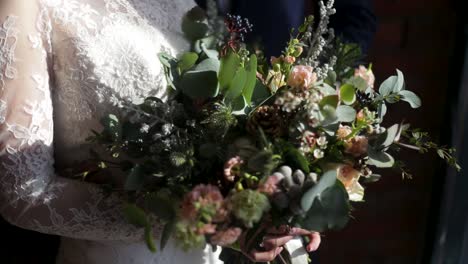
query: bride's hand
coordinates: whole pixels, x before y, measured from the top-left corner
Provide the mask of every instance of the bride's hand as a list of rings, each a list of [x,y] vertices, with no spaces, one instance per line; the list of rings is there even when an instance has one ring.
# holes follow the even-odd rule
[[[240,240],[241,249],[244,255],[248,257],[251,261],[258,262],[267,262],[272,261],[281,253],[284,248],[284,245],[295,237],[300,236],[307,236],[310,241],[305,248],[309,252],[317,250],[321,242],[321,238],[319,233],[306,230],[299,228],[289,228],[286,226],[281,226],[278,228],[273,228],[267,229],[261,244],[259,246],[263,249],[256,249],[252,246],[252,242],[255,241],[255,238],[250,239],[250,241],[246,241],[246,237],[244,233]]]

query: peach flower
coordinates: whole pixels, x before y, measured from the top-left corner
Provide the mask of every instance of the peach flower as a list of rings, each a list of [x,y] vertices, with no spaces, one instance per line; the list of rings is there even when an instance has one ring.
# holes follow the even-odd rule
[[[290,73],[287,82],[288,85],[294,88],[299,88],[306,89],[311,87],[317,80],[317,75],[314,71],[313,73],[314,68],[310,66],[298,65],[300,66],[295,66]]]
[[[367,153],[368,147],[368,139],[364,136],[357,136],[345,142],[345,152],[355,157],[359,157]]]
[[[343,183],[348,193],[350,201],[362,201],[364,196],[364,188],[360,185],[359,180],[361,174],[358,170],[354,169],[352,165],[345,164],[338,167],[337,172],[337,178]]]
[[[338,139],[343,140],[347,137],[352,133],[352,131],[351,127],[347,126],[340,126],[338,130],[337,131],[336,135]]]

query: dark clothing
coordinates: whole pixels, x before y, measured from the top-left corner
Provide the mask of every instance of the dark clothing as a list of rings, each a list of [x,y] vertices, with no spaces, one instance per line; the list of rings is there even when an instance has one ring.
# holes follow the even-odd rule
[[[305,0],[271,0],[267,1],[259,0],[231,0],[231,8],[229,12],[247,18],[254,26],[254,30],[253,35],[260,38],[265,46],[265,52],[269,55],[279,55],[284,48],[290,36],[289,32],[293,28],[298,28],[304,20],[305,15],[309,12]],[[371,0],[335,0],[335,7],[338,13],[331,17],[331,27],[335,29],[336,35],[341,37],[346,42],[358,43],[365,54],[368,50],[376,30],[376,18],[373,13],[373,9]],[[205,0],[195,0],[201,7],[205,7]],[[307,0],[316,4],[317,0]],[[318,6],[313,9],[318,10]]]

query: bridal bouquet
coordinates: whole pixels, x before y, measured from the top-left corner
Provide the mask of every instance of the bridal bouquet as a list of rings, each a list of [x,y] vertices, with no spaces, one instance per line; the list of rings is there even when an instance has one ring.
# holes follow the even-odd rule
[[[156,250],[151,231],[152,218],[160,220],[164,225],[160,244],[162,249],[171,236],[183,249],[202,248],[206,243],[232,249],[239,249],[239,240],[242,235],[255,240],[263,225],[278,226],[285,225],[319,232],[345,227],[350,217],[351,202],[364,201],[365,185],[381,178],[373,170],[383,168],[400,168],[404,176],[409,176],[398,156],[399,148],[409,148],[421,152],[434,150],[452,165],[459,167],[452,155],[454,150],[440,147],[430,141],[427,134],[402,122],[386,127],[383,122],[390,105],[402,102],[409,103],[412,108],[421,107],[421,101],[416,94],[406,89],[403,74],[399,71],[377,87],[371,65],[359,65],[360,53],[356,45],[341,43],[333,39],[333,31],[327,28],[329,15],[334,14],[333,1],[328,1],[328,5],[321,2],[321,17],[318,23],[308,16],[300,28],[291,31],[291,38],[281,55],[267,60],[260,49],[244,44],[244,37],[252,28],[248,21],[237,16],[228,16],[220,24],[213,6],[206,13],[197,7],[184,16],[182,28],[191,42],[191,51],[173,57],[167,54],[160,54],[170,92],[167,101],[149,96],[140,105],[121,101],[122,111],[108,116],[102,120],[103,130],[95,133],[90,140],[105,148],[113,160],[108,162],[97,155],[99,167],[105,169],[112,165],[127,176],[123,190],[126,204],[124,212],[130,222],[145,229],[147,244],[151,250]]]

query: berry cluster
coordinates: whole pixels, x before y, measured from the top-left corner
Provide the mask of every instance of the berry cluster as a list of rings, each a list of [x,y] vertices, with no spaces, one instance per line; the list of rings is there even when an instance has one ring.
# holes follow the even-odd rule
[[[356,98],[358,102],[362,108],[366,107],[371,110],[373,110],[375,107],[373,103],[374,101],[369,94],[368,94],[358,91],[356,95]]]
[[[241,43],[245,41],[245,35],[252,32],[253,25],[249,21],[247,18],[242,18],[241,16],[228,14],[225,19],[225,23],[229,36],[225,46],[223,49],[223,53],[227,53],[227,49],[230,48],[237,51]]]

